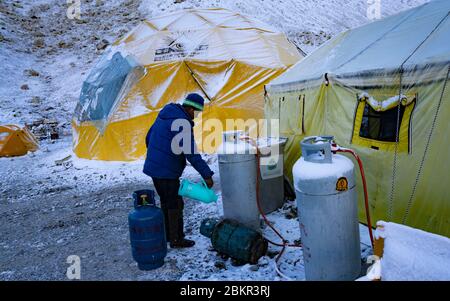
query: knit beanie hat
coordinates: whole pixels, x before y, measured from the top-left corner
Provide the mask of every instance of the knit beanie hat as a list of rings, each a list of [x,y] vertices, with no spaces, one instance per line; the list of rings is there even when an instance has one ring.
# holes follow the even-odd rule
[[[187,105],[190,106],[199,111],[203,111],[204,104],[204,100],[202,96],[196,93],[190,93],[192,94],[188,94],[183,102],[183,105]]]

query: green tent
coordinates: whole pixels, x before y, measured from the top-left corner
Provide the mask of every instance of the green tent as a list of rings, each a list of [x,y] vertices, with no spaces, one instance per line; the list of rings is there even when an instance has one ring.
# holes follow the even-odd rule
[[[292,176],[291,168],[301,154],[299,143],[305,136],[318,135],[333,135],[339,144],[356,150],[363,160],[368,183],[372,219],[392,221],[450,237],[450,91],[449,79],[450,61],[450,0],[437,0],[413,9],[341,34],[328,42],[266,86],[265,118],[279,118],[281,134],[290,138],[286,150],[286,173]],[[361,221],[365,221],[362,189],[360,179],[358,185]]]

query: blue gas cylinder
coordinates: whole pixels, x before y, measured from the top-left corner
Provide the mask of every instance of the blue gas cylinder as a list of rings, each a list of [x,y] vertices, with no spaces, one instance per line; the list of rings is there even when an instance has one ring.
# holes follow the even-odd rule
[[[138,264],[139,269],[144,270],[151,270],[161,267],[164,263],[164,259],[167,253],[167,244],[165,236],[164,217],[162,210],[155,205],[155,194],[153,190],[140,190],[133,193],[134,205],[134,210],[130,212],[128,217],[132,255],[134,259]]]

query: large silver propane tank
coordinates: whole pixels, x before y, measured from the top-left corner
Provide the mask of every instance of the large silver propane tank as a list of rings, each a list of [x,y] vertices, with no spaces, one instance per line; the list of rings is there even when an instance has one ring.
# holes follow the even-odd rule
[[[243,131],[231,131],[223,133],[223,142],[218,151],[219,168],[224,218],[234,220],[256,231],[260,231],[260,225],[259,212],[256,200],[256,149],[249,143],[240,139],[243,135]]]
[[[361,268],[360,251],[360,241],[357,211],[357,196],[355,186],[354,165],[351,160],[342,155],[332,154],[331,147],[333,136],[325,136],[321,137],[308,137],[301,142],[302,156],[293,167],[294,187],[295,187],[304,257],[305,271],[306,280],[354,280],[359,276]]]

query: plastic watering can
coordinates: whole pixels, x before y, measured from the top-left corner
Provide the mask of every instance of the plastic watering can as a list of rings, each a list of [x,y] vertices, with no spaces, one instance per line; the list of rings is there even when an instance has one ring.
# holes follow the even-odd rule
[[[204,180],[202,178],[202,183],[193,183],[186,179],[182,179],[178,193],[180,196],[185,197],[199,201],[207,204],[209,203],[216,202],[218,198],[216,194],[215,194],[213,190],[208,188]]]

